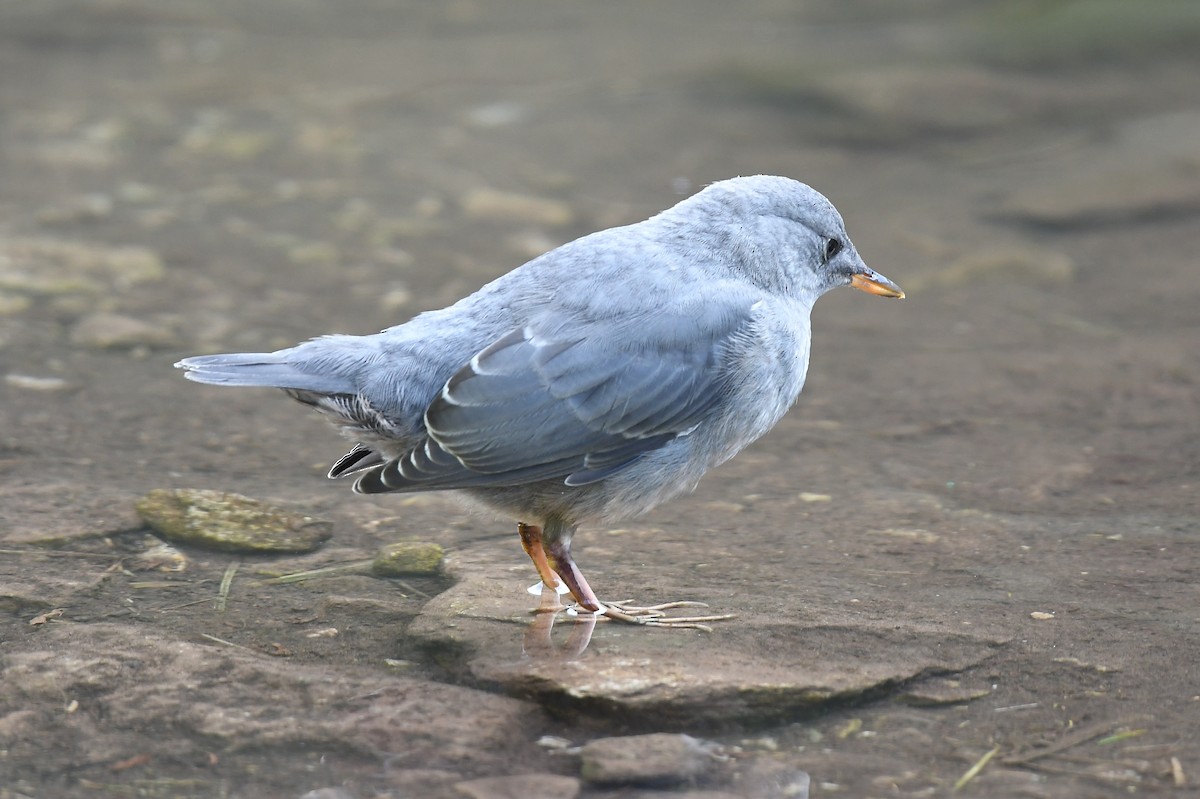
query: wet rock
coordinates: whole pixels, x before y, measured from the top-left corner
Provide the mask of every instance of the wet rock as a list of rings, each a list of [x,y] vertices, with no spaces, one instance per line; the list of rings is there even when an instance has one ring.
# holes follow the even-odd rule
[[[227,552],[276,553],[285,552],[296,553],[313,551],[332,535],[332,523],[273,506],[239,494],[197,489],[153,490],[137,502],[136,507],[143,520],[161,535],[171,541]]]
[[[736,621],[714,624],[712,633],[689,630],[659,630],[548,613],[532,614],[535,602],[520,588],[533,573],[502,541],[459,548],[445,559],[444,569],[456,584],[427,603],[408,631],[442,656],[442,664],[469,679],[495,683],[515,695],[532,697],[556,712],[589,715],[626,723],[652,723],[660,729],[692,730],[698,726],[781,721],[827,704],[868,696],[928,672],[954,672],[988,659],[999,642],[981,621],[966,629],[960,624],[933,623],[916,608],[909,617],[893,608],[873,614],[856,611],[856,605],[791,588],[772,590],[761,581],[756,592],[739,594],[732,607],[713,608],[738,612]],[[609,596],[635,596],[646,586],[620,582],[611,570],[588,570],[593,586],[602,585]],[[637,546],[639,563],[676,562],[680,558],[658,552],[653,536],[628,542],[621,536],[621,546]],[[664,599],[687,598],[697,590],[666,587]],[[509,632],[516,624],[525,630],[520,638]],[[512,570],[496,566],[511,562]]]
[[[383,577],[414,575],[435,575],[439,573],[444,554],[442,547],[436,543],[418,542],[399,542],[387,545],[381,549],[372,562],[371,569],[374,574]]]
[[[72,764],[117,761],[132,752],[151,751],[165,759],[194,757],[196,751],[218,751],[226,764],[243,751],[292,753],[306,751],[354,752],[369,758],[385,753],[422,760],[428,768],[461,768],[470,773],[505,773],[525,741],[527,730],[545,723],[530,704],[482,692],[341,665],[335,670],[252,654],[242,649],[181,641],[144,628],[102,624],[49,624],[20,646],[6,646],[0,661],[6,690],[0,698],[0,718],[16,710],[39,710],[32,729],[8,749],[12,758],[35,758],[47,768],[70,768]],[[81,711],[67,718],[59,708],[76,700]],[[51,753],[40,743],[48,739],[64,744]]]
[[[478,188],[470,191],[462,197],[461,204],[467,215],[474,219],[511,222],[519,222],[549,226],[562,226],[572,223],[574,215],[569,205],[563,202],[546,198],[510,192],[504,192],[489,188]]]
[[[0,556],[0,612],[17,614],[27,619],[52,608],[75,607],[111,574],[108,570],[117,558],[100,536],[136,528],[139,522],[131,507],[130,497],[95,486],[51,483],[37,486],[0,486],[0,547],[15,550]],[[60,549],[74,551],[69,559],[60,558]],[[96,550],[94,557],[77,550]]]
[[[1088,227],[1194,213],[1200,206],[1200,182],[1195,179],[1200,166],[1200,138],[1194,134],[1200,122],[1200,112],[1183,112],[1138,119],[1116,129],[1110,138],[1079,148],[1051,174],[1021,183],[1001,204],[995,215],[1004,219],[1053,227]]]
[[[932,706],[964,703],[990,695],[992,690],[987,687],[976,687],[964,686],[957,680],[946,678],[933,678],[911,686],[896,697],[899,702],[915,706]]]
[[[454,786],[459,794],[470,799],[577,799],[581,789],[581,782],[576,778],[544,773],[532,773],[519,775],[485,778],[461,782]]]
[[[79,320],[70,330],[70,341],[77,346],[93,349],[116,349],[138,347],[164,348],[177,345],[177,338],[173,332],[164,326],[121,314],[107,313],[93,313]]]
[[[83,485],[73,482],[48,481],[34,485],[7,485],[0,480],[0,542],[5,546],[57,547],[83,539],[137,529],[142,523],[133,508],[134,493],[109,489],[99,485]]]
[[[581,776],[588,783],[602,785],[624,785],[663,786],[676,784],[699,778],[710,768],[715,745],[681,734],[656,733],[645,735],[615,737],[596,739],[584,745],[581,750]]]

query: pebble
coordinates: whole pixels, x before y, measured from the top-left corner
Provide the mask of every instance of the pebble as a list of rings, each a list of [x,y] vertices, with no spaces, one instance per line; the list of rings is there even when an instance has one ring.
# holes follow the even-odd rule
[[[316,549],[332,535],[332,523],[279,508],[239,494],[197,489],[156,489],[137,501],[136,508],[142,519],[163,537],[173,542],[189,544],[218,551],[255,553],[308,552]]]
[[[435,575],[440,572],[444,554],[443,548],[436,543],[411,541],[389,544],[380,549],[372,562],[371,569],[375,575],[383,577],[414,575]]]
[[[663,786],[676,784],[697,778],[704,774],[712,764],[715,745],[683,734],[655,733],[642,735],[602,738],[590,741],[581,748],[581,776],[586,783],[600,785],[622,785]]]

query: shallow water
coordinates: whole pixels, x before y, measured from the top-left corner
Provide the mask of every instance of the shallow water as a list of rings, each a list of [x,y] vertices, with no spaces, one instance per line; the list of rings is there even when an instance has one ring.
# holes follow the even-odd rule
[[[1200,286],[1200,104],[1192,4],[863,3],[617,4],[161,3],[117,0],[0,5],[0,544],[1,603],[0,796],[296,796],[337,785],[348,796],[453,795],[462,780],[527,772],[579,776],[578,760],[535,743],[550,734],[574,744],[629,732],[680,731],[719,741],[729,760],[667,794],[784,795],[806,771],[812,797],[943,793],[997,746],[969,787],[978,795],[1125,795],[1200,780],[1195,663],[1200,661],[1194,540],[1200,503]],[[598,627],[579,659],[539,661],[526,634],[532,573],[509,526],[441,497],[363,499],[321,476],[343,443],[307,411],[270,392],[228,392],[186,384],[170,363],[194,352],[272,349],[324,332],[370,332],[451,301],[541,251],[593,230],[644,218],[714,179],[755,172],[792,175],[835,201],[864,259],[908,290],[904,303],[838,291],[817,305],[810,379],[798,405],[775,431],[681,500],[622,530],[581,532],[575,553],[596,588],[643,599],[696,598],[740,618],[707,634]],[[160,486],[232,490],[334,520],[336,533],[321,555],[281,562],[188,550],[183,573],[131,565],[152,542],[131,508],[136,497]],[[261,575],[359,559],[390,539],[438,540],[452,552],[450,578],[389,582],[352,572],[288,587],[261,583]],[[646,694],[603,694],[572,662],[620,687],[644,679]],[[231,562],[241,569],[223,612],[210,600]],[[652,788],[586,786],[582,796],[653,796]],[[282,707],[237,713],[275,685]],[[406,728],[413,718],[445,720],[438,729]],[[29,555],[35,545],[87,557]]]

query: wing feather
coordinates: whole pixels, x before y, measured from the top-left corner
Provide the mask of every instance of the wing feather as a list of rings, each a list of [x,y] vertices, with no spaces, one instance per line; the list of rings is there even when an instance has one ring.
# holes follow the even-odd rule
[[[555,477],[572,486],[598,481],[625,469],[642,455],[693,431],[726,392],[724,358],[730,340],[751,319],[748,303],[743,309],[688,322],[695,330],[649,331],[635,346],[618,347],[594,337],[540,334],[530,327],[512,330],[479,352],[449,380],[424,414],[428,438],[405,454],[361,476],[354,488],[362,492],[444,489],[521,484]]]

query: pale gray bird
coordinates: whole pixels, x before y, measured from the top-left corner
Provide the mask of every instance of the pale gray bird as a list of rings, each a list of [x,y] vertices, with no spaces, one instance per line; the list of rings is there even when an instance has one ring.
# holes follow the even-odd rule
[[[810,310],[820,295],[845,284],[885,297],[904,297],[899,286],[866,266],[848,237],[840,214],[826,198],[805,184],[784,177],[756,176],[719,181],[646,221],[593,233],[537,257],[447,308],[423,313],[405,323],[368,336],[328,335],[276,352],[196,356],[178,362],[190,380],[217,385],[275,387],[322,412],[357,444],[330,469],[329,478],[357,475],[353,490],[366,494],[457,489],[517,519],[523,544],[546,586],[571,593],[582,609],[629,618],[601,604],[571,558],[570,543],[579,523],[609,523],[635,516],[695,487],[701,477],[771,429],[800,395],[810,356]]]

